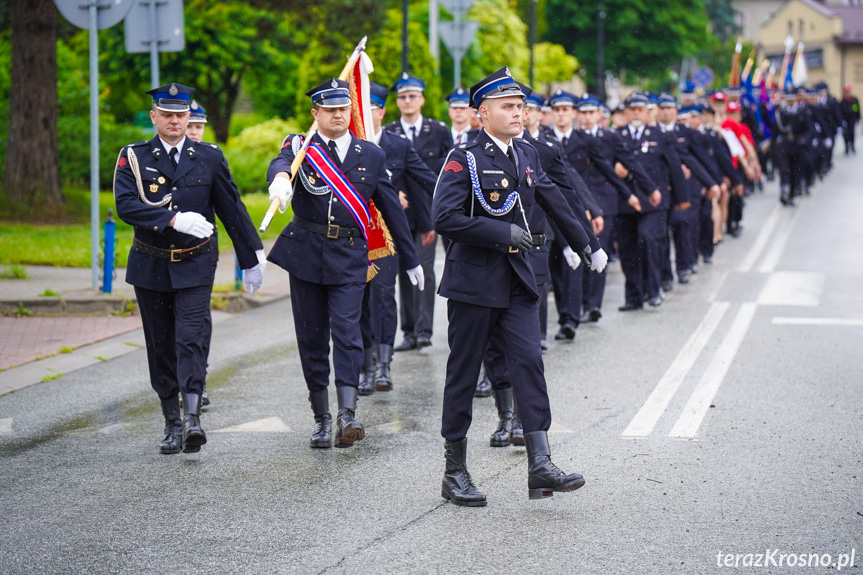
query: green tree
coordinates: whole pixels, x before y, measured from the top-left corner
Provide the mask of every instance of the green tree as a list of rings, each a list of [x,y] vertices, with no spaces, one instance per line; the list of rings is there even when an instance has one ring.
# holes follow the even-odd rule
[[[704,0],[705,10],[711,23],[712,32],[720,42],[724,42],[730,38],[735,36],[739,33],[740,29],[734,18],[735,11],[730,0]]]
[[[708,30],[709,21],[704,8],[704,0],[605,0],[606,23],[605,64],[607,70],[620,74],[627,74],[640,78],[662,75],[669,68],[679,63],[682,57],[696,55],[704,45],[709,35]],[[598,3],[593,0],[547,0],[546,15],[549,29],[544,39],[560,43],[578,58],[587,79],[594,78],[596,73]]]
[[[196,87],[195,98],[207,109],[209,124],[218,142],[225,142],[228,136],[231,117],[243,79],[252,69],[278,71],[288,68],[291,61],[288,55],[293,48],[291,40],[292,20],[289,15],[256,8],[240,1],[210,2],[206,0],[186,0],[184,7],[185,31],[185,49],[181,52],[160,54],[160,78],[164,81],[174,81]],[[140,94],[143,86],[150,85],[150,59],[148,54],[126,54],[123,31],[119,26],[106,30],[105,45],[101,62],[113,88],[110,101],[127,119],[141,108],[141,96],[133,98],[135,109],[127,109],[123,101],[129,93]]]
[[[574,56],[567,54],[562,45],[545,42],[535,44],[534,51],[535,77],[536,84],[535,89],[542,91],[548,92],[551,83],[569,81],[579,67],[579,62]],[[540,90],[540,84],[546,85]]]

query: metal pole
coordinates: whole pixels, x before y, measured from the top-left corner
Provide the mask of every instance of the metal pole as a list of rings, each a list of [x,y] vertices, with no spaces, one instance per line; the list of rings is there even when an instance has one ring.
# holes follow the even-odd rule
[[[429,40],[430,52],[434,61],[436,75],[439,74],[440,70],[439,34],[438,29],[439,13],[438,0],[429,0],[429,12],[430,16],[429,29]]]
[[[402,26],[402,72],[409,72],[408,47],[408,0],[402,0],[402,9],[403,13]]]
[[[605,34],[605,23],[606,15],[604,2],[600,0],[598,4],[597,40],[597,91],[601,102],[605,102],[605,73],[604,56]]]
[[[158,31],[157,10],[157,0],[149,0],[150,35],[149,44],[151,60],[151,78],[152,88],[156,88],[160,86],[159,67]]]
[[[461,74],[461,57],[454,57],[454,86],[460,86],[461,84],[460,80]]]
[[[95,292],[99,287],[99,184],[99,124],[98,57],[98,5],[96,1],[92,1],[89,5],[89,56],[90,78],[90,138],[91,142],[90,157],[91,169],[90,173],[91,185],[91,287]]]
[[[534,49],[536,42],[536,29],[537,25],[536,18],[537,4],[538,0],[532,0],[530,10],[530,56],[529,79],[530,87],[534,88]]]

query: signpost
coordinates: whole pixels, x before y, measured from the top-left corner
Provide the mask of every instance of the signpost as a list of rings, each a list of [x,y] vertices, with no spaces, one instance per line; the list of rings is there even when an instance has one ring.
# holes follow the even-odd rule
[[[99,109],[98,72],[98,30],[113,26],[124,18],[134,3],[134,0],[113,0],[100,2],[96,0],[55,0],[56,5],[63,16],[75,26],[89,29],[90,108],[90,119],[91,145],[90,149],[91,163],[90,179],[91,179],[91,285],[93,290],[99,289],[99,234],[100,230],[99,219]]]
[[[461,83],[461,62],[479,27],[479,22],[473,21],[462,21],[461,18],[470,8],[475,0],[438,0],[440,4],[452,14],[454,21],[438,22],[439,30],[441,39],[447,47],[454,60],[454,86],[459,87]]]
[[[713,82],[715,78],[713,70],[709,66],[704,66],[697,70],[692,76],[693,82],[696,86],[703,87],[710,86]]]
[[[159,70],[159,52],[181,51],[185,48],[183,4],[182,0],[137,0],[128,17],[128,21],[136,24],[125,26],[125,39],[126,51],[130,53],[150,53],[151,61],[151,88],[160,87]]]

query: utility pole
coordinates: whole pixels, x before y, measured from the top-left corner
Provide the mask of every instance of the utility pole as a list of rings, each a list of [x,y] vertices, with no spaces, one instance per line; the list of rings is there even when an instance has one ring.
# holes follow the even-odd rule
[[[536,30],[537,24],[536,20],[537,18],[536,13],[538,0],[532,0],[530,10],[530,57],[529,80],[532,90],[534,86],[534,67],[535,63],[534,58],[534,49],[536,42]]]
[[[598,5],[597,34],[597,91],[601,102],[605,102],[605,71],[604,58],[605,36],[605,23],[606,17],[605,4],[603,0],[599,0]]]
[[[403,14],[402,25],[402,72],[409,72],[409,65],[408,26],[408,0],[402,0],[402,10]]]

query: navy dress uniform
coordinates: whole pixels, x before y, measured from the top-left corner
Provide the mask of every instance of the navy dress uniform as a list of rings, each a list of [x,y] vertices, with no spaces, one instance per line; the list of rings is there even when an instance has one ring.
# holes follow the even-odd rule
[[[171,83],[146,93],[152,95],[155,109],[151,114],[160,132],[153,140],[125,146],[120,153],[114,176],[114,193],[118,216],[134,227],[134,238],[128,261],[126,281],[134,286],[144,328],[151,384],[160,398],[166,423],[165,438],[160,447],[161,453],[196,452],[207,441],[199,420],[202,393],[205,380],[210,328],[210,298],[218,257],[218,241],[214,229],[215,215],[219,217],[231,238],[241,267],[261,273],[263,258],[262,244],[242,202],[221,150],[216,145],[196,143],[183,136],[174,146],[164,141],[158,114],[188,113],[193,88]],[[178,394],[182,394],[184,415],[181,423]]]
[[[361,324],[365,354],[358,388],[360,395],[368,395],[376,391],[389,391],[394,388],[390,368],[397,325],[397,308],[395,296],[396,278],[398,274],[398,254],[373,260],[379,269],[374,278],[367,284],[364,297]],[[405,212],[409,224],[422,231],[432,230],[431,217],[431,201],[437,177],[420,158],[404,135],[381,130],[376,136],[380,147],[386,154],[386,169],[396,190],[406,192],[408,208]],[[370,81],[370,96],[372,109],[385,109],[388,88]]]
[[[548,497],[555,491],[571,491],[585,484],[580,474],[566,475],[551,463],[547,437],[551,417],[542,360],[537,309],[539,295],[528,252],[533,248],[527,218],[536,202],[557,222],[573,249],[589,262],[589,240],[559,189],[545,175],[535,148],[518,138],[494,139],[489,131],[498,125],[486,120],[484,129],[474,141],[457,146],[448,156],[436,188],[432,209],[436,231],[450,239],[439,295],[448,298],[448,340],[450,349],[444,390],[442,432],[445,442],[446,469],[442,483],[442,496],[458,505],[485,506],[485,497],[473,484],[466,466],[466,435],[472,419],[472,402],[480,367],[492,334],[498,332],[522,420],[529,464],[528,483],[530,498]],[[472,102],[479,111],[495,109],[491,99],[516,97],[522,101],[524,95],[505,67],[470,88]]]
[[[315,429],[310,443],[312,447],[331,448],[332,418],[329,411],[330,337],[333,342],[333,362],[339,410],[337,420],[336,447],[348,447],[365,437],[364,427],[355,417],[358,382],[364,354],[360,325],[361,310],[368,270],[368,244],[351,211],[311,165],[308,154],[300,169],[292,201],[293,219],[282,231],[267,258],[290,273],[291,302],[301,362],[315,421]],[[386,170],[384,152],[373,143],[358,139],[349,132],[334,140],[317,131],[312,140],[327,156],[366,204],[372,199],[388,226],[399,254],[400,265],[416,273],[419,263],[400,202]],[[331,78],[307,93],[317,109],[348,107],[351,103],[347,82]],[[280,172],[290,173],[290,167],[301,146],[301,135],[288,135],[277,157],[272,160],[267,174],[271,196],[280,197],[276,191]]]
[[[639,198],[642,210],[639,214],[622,201],[615,222],[616,233],[619,243],[620,262],[625,276],[625,303],[619,310],[624,311],[641,309],[645,300],[653,306],[662,305],[660,281],[663,251],[663,236],[667,242],[668,222],[668,213],[672,205],[680,205],[688,202],[680,158],[668,137],[657,127],[630,124],[620,132],[632,141],[634,152],[652,179],[659,187],[661,198],[657,206],[651,205],[647,196],[636,184],[631,188]],[[646,106],[647,102],[642,96],[634,96],[626,103],[629,107]]]
[[[425,231],[412,226],[415,248],[422,264],[425,280],[425,288],[421,293],[412,285],[404,273],[399,275],[401,327],[405,339],[394,351],[402,351],[430,346],[433,333],[433,324],[435,297],[434,288],[436,283],[434,265],[437,242],[432,242],[428,245],[423,245],[421,234]],[[413,125],[408,125],[403,117],[383,128],[393,133],[405,135],[412,144],[415,151],[433,173],[440,174],[444,159],[452,146],[452,138],[449,127],[443,122],[426,118],[420,114]],[[424,91],[424,81],[405,72],[399,78],[390,89],[399,96]]]

